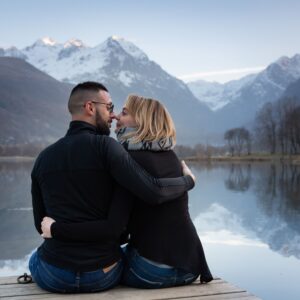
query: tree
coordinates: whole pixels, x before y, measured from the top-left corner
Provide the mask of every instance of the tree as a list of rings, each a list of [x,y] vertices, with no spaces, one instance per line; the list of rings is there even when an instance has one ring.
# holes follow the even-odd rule
[[[238,128],[234,128],[229,130],[225,132],[224,137],[228,144],[230,152],[232,156],[233,156],[235,152],[239,156],[240,156],[246,146],[247,150],[248,155],[249,154],[251,147],[250,132],[246,129],[244,127],[240,127]]]
[[[261,109],[257,114],[256,117],[256,126],[255,130],[258,137],[263,143],[264,144],[266,144],[269,149],[270,153],[273,154],[276,152],[277,130],[277,124],[275,114],[275,109],[273,104],[269,102],[268,101]]]

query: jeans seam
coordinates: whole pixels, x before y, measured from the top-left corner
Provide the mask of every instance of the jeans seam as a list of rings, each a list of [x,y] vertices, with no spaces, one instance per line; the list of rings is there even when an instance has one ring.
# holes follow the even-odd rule
[[[131,265],[130,267],[131,269],[135,269],[140,270],[148,275],[152,276],[157,277],[157,279],[162,281],[163,280],[168,280],[169,278],[173,278],[174,276],[175,275],[171,276],[165,276],[161,275],[153,274],[153,272],[148,271],[145,267],[140,265],[141,264],[136,263],[135,266]],[[157,268],[159,267],[154,266]]]
[[[130,268],[129,271],[130,271],[137,277],[144,282],[151,284],[153,284],[160,285],[160,286],[164,284],[161,282],[151,281],[142,277],[133,270],[135,269]]]

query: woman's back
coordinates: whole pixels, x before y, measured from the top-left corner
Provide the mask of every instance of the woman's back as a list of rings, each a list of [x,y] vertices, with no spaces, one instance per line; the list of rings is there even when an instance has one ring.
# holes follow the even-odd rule
[[[200,272],[199,268],[200,260],[200,250],[201,244],[194,226],[190,218],[188,210],[188,196],[186,192],[180,197],[164,204],[156,206],[152,206],[138,199],[135,202],[129,225],[130,237],[130,244],[138,250],[139,254],[151,260],[161,263],[184,269],[195,274]],[[181,176],[182,172],[181,165],[175,153],[171,151],[154,152],[148,151],[130,151],[131,156],[152,175],[156,177],[174,177]]]

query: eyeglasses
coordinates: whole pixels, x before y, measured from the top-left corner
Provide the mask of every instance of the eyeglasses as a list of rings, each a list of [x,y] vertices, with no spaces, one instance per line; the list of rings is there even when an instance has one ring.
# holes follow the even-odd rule
[[[95,101],[91,101],[92,103],[96,103],[104,105],[106,105],[107,110],[111,113],[113,113],[114,109],[114,104],[113,103],[107,104],[109,103],[103,103]]]

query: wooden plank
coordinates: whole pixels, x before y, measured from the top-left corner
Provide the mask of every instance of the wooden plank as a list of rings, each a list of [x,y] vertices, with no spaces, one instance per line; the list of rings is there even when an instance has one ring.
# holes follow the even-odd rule
[[[203,284],[195,283],[185,286],[162,289],[154,289],[150,290],[140,289],[136,289],[127,287],[119,286],[111,290],[99,293],[83,294],[55,294],[46,292],[41,289],[34,283],[25,285],[15,284],[16,280],[16,277],[2,278],[0,285],[0,296],[1,300],[36,300],[41,299],[62,300],[66,300],[69,298],[76,300],[112,300],[116,299],[125,300],[134,300],[138,299],[149,300],[169,300],[173,299],[192,300],[198,299],[203,300],[239,299],[246,300],[257,300],[260,299],[250,294],[244,290],[234,286],[220,279],[215,280],[208,284]]]
[[[261,300],[255,296],[252,295],[247,292],[243,292],[241,293],[231,293],[227,294],[209,295],[199,296],[191,297],[173,298],[167,299],[170,300],[213,300],[229,300],[233,299],[238,300]]]
[[[95,299],[122,299],[131,300],[135,299],[154,300],[169,299],[187,297],[191,297],[207,295],[211,295],[236,292],[244,292],[244,291],[227,283],[221,283],[217,284],[195,285],[162,289],[149,290],[126,288],[117,288],[97,294],[88,294],[88,297],[81,294],[75,294],[71,295],[73,299],[79,300],[84,298],[92,300]],[[42,299],[46,292],[40,289],[34,284],[28,286],[15,287],[14,289],[3,287],[0,290],[0,298],[7,297],[28,296],[39,295],[39,297],[35,297]],[[66,296],[57,295],[56,297],[50,297],[57,300],[66,299]]]
[[[10,276],[8,277],[0,277],[0,285],[5,284],[17,283],[17,277],[19,276]]]
[[[35,295],[44,294],[48,293],[48,292],[41,289],[34,283],[26,284],[19,284],[14,283],[12,284],[1,284],[0,287],[0,297],[24,296],[29,295]],[[122,289],[122,293],[123,292],[128,290],[131,291],[131,292],[137,289],[133,289],[128,287],[121,286],[123,287],[117,287],[113,290],[117,290]],[[225,281],[221,280],[215,280],[210,283],[210,285],[213,285],[222,283],[226,283]],[[199,283],[194,283],[188,286],[179,287],[177,287],[181,289],[194,286],[199,287],[200,285]],[[141,291],[141,288],[140,290],[137,291]]]

